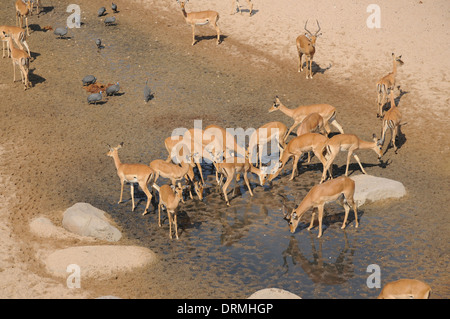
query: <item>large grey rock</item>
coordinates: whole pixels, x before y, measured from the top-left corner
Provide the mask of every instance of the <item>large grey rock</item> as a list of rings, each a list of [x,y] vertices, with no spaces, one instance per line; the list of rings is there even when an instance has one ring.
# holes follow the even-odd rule
[[[110,277],[115,275],[120,272],[129,271],[149,265],[157,260],[156,255],[150,250],[144,247],[134,246],[108,245],[98,245],[94,246],[83,246],[71,247],[54,251],[44,259],[44,263],[48,272],[54,276],[66,278],[74,271],[67,268],[70,265],[76,265],[80,272],[81,284],[84,278]]]
[[[400,198],[406,195],[406,190],[403,184],[397,181],[385,178],[377,177],[371,175],[363,174],[358,175],[349,177],[355,181],[355,192],[354,199],[359,207],[360,206],[367,202],[373,202],[381,200],[396,198]]]
[[[62,224],[64,228],[76,234],[83,236],[90,236],[111,242],[120,240],[122,234],[118,229],[110,224],[105,212],[87,203],[77,203],[64,212]]]
[[[250,299],[301,299],[301,297],[290,292],[282,289],[276,288],[265,288],[267,289],[262,289],[258,291],[257,291],[247,298]]]

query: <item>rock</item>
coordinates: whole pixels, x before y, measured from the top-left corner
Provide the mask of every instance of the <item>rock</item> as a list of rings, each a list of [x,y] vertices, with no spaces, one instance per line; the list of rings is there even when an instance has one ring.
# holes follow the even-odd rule
[[[87,203],[77,203],[66,210],[63,215],[63,219],[62,223],[63,227],[69,231],[82,236],[90,236],[111,242],[120,240],[122,234],[118,229],[110,224],[105,212]]]
[[[385,178],[377,177],[365,174],[362,174],[350,177],[350,178],[355,181],[355,193],[354,198],[358,206],[360,206],[367,202],[373,202],[386,199],[397,198],[401,198],[406,194],[406,190],[403,184],[397,181]]]
[[[302,298],[292,293],[282,289],[276,288],[268,288],[257,291],[247,298],[250,299],[300,299]]]
[[[78,265],[80,270],[80,275],[81,285],[83,285],[83,279],[88,278],[108,277],[115,276],[118,272],[129,271],[146,266],[156,261],[156,255],[150,250],[144,247],[134,246],[110,245],[99,245],[95,246],[83,246],[73,247],[57,250],[50,254],[44,259],[44,263],[48,272],[54,276],[66,278],[74,272],[67,271],[67,267],[72,264]]]

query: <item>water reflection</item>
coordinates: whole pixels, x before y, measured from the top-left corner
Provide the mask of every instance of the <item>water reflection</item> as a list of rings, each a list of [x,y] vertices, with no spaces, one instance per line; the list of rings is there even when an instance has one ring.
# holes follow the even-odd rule
[[[283,268],[285,268],[285,274],[291,270],[295,272],[295,268],[299,266],[303,269],[304,273],[310,278],[312,282],[330,285],[342,284],[346,282],[354,276],[354,266],[353,261],[355,249],[349,243],[346,233],[344,231],[344,246],[340,251],[338,256],[334,262],[330,262],[329,258],[323,257],[322,250],[322,245],[325,240],[321,238],[317,239],[312,233],[309,235],[311,247],[311,255],[309,258],[302,253],[297,238],[291,235],[288,246],[282,253],[283,261]],[[316,249],[316,239],[318,242],[318,249]],[[294,269],[290,269],[290,264],[294,266]]]

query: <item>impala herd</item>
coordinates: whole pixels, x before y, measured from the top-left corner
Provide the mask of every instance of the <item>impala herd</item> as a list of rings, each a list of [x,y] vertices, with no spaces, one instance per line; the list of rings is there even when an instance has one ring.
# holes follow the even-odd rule
[[[373,134],[373,141],[365,141],[353,134],[345,134],[342,127],[336,120],[336,108],[328,104],[301,105],[296,108],[285,107],[277,95],[268,112],[280,111],[294,122],[289,128],[282,122],[275,121],[267,123],[256,129],[249,137],[247,147],[226,129],[216,125],[210,125],[203,130],[197,128],[186,130],[183,135],[169,136],[164,142],[169,155],[166,159],[156,159],[147,164],[125,164],[119,160],[118,150],[123,146],[123,142],[115,147],[109,146],[108,156],[112,157],[121,183],[119,203],[122,202],[124,183],[130,184],[131,190],[132,211],[135,211],[134,184],[138,184],[148,198],[143,214],[147,213],[153,196],[148,186],[158,191],[158,225],[161,226],[160,207],[166,207],[169,221],[169,235],[172,240],[172,225],[178,240],[177,221],[177,211],[180,201],[184,202],[183,190],[187,188],[191,199],[193,198],[192,190],[202,201],[205,182],[201,164],[205,160],[213,164],[216,174],[216,181],[221,189],[225,202],[229,207],[228,188],[233,180],[237,182],[242,174],[249,193],[253,197],[253,192],[247,174],[256,174],[260,185],[270,183],[281,174],[290,158],[293,157],[293,166],[290,181],[295,179],[298,163],[306,154],[310,163],[311,153],[322,163],[322,175],[317,185],[313,186],[298,206],[284,216],[292,233],[296,230],[302,216],[312,208],[312,218],[308,230],[312,228],[316,212],[319,222],[318,237],[322,237],[322,222],[325,203],[336,200],[346,209],[342,229],[345,228],[350,208],[354,211],[355,227],[358,227],[357,207],[354,200],[355,182],[348,177],[349,164],[352,154],[364,174],[366,173],[355,151],[365,149],[374,151],[380,160],[387,129],[391,131],[391,142],[397,154],[396,140],[402,115],[395,103],[394,92],[396,83],[397,67],[403,64],[401,57],[392,53],[393,70],[376,83],[377,97],[377,117],[382,117],[382,131],[380,140]],[[36,7],[39,15],[39,0],[16,0],[15,5],[17,26],[0,26],[0,38],[3,43],[3,59],[5,55],[5,44],[7,56],[11,58],[14,70],[14,82],[16,79],[15,70],[18,65],[25,90],[31,86],[28,76],[31,56],[26,39],[29,34],[28,18]],[[316,48],[316,40],[321,34],[320,22],[316,20],[317,30],[313,33],[307,29],[308,21],[304,24],[305,33],[297,37],[296,44],[298,55],[298,72],[303,72],[303,56],[306,64],[306,79],[313,79],[312,63]],[[187,24],[192,26],[192,45],[196,45],[195,26],[211,24],[217,32],[217,44],[221,44],[221,32],[218,26],[219,14],[215,11],[187,12],[185,6],[189,1],[176,0]],[[418,286],[422,295],[429,297],[429,287],[413,281],[405,281],[384,289],[380,297],[389,297],[396,289],[409,287],[413,290]],[[347,151],[346,167],[344,176],[333,178],[332,168],[334,160],[341,151]],[[272,145],[272,151],[278,155],[278,160],[268,166],[263,161],[263,150],[268,144]],[[238,0],[232,0],[232,13],[242,12]],[[170,180],[170,184],[158,186],[159,177]],[[246,0],[250,17],[253,12],[253,4],[251,0]],[[331,131],[330,124],[340,132],[329,138]],[[197,168],[200,179],[196,178],[193,168]],[[296,136],[288,141],[292,132],[296,132]],[[390,99],[390,110],[384,110]]]

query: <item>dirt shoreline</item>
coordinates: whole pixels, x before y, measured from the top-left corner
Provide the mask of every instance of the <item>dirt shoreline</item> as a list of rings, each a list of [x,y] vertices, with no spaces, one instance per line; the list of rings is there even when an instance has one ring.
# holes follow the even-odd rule
[[[338,118],[346,130],[369,140],[373,132],[378,135],[381,125],[374,112],[373,96],[365,89],[371,86],[371,78],[366,80],[357,88],[346,82],[334,82],[319,72],[311,82],[291,68],[296,61],[279,61],[276,56],[235,40],[224,31],[224,42],[216,47],[210,28],[199,28],[200,43],[190,47],[190,28],[185,24],[179,12],[148,10],[143,16],[139,4],[119,2],[118,26],[106,29],[96,16],[97,4],[81,1],[84,27],[73,31],[71,40],[57,41],[51,32],[39,31],[45,25],[59,26],[66,17],[66,1],[51,4],[40,18],[29,18],[33,33],[28,41],[33,55],[32,74],[33,88],[25,92],[18,83],[12,84],[10,60],[3,60],[0,87],[4,98],[0,110],[2,143],[1,180],[6,192],[2,193],[1,222],[0,298],[90,298],[109,294],[127,298],[244,298],[254,292],[255,283],[243,288],[240,282],[221,278],[211,270],[203,277],[198,271],[206,268],[199,259],[199,265],[175,260],[177,252],[185,252],[167,239],[166,229],[154,228],[154,216],[145,221],[131,214],[128,203],[117,208],[118,182],[112,162],[105,156],[107,144],[126,142],[121,157],[123,161],[147,163],[150,159],[167,157],[162,140],[176,127],[192,127],[194,119],[202,119],[204,126],[214,123],[227,127],[254,127],[273,120],[291,123],[283,114],[267,114],[275,94],[288,106],[327,101],[338,108]],[[408,197],[395,203],[373,204],[364,209],[363,218],[372,221],[361,224],[376,237],[387,231],[392,241],[381,241],[389,250],[385,255],[387,267],[397,269],[396,261],[407,260],[401,273],[388,275],[386,280],[407,274],[426,281],[433,287],[433,298],[448,298],[449,220],[445,204],[448,197],[448,141],[441,138],[449,128],[444,117],[437,120],[433,114],[424,114],[417,123],[412,115],[421,107],[414,104],[414,94],[401,96],[400,108],[415,108],[405,119],[409,123],[403,128],[404,140],[397,156],[391,149],[384,156],[385,167],[378,166],[374,154],[361,153],[360,158],[371,174],[398,180],[405,184]],[[29,224],[34,217],[46,216],[59,225],[63,209],[79,201],[86,201],[109,212],[126,235],[120,244],[150,245],[148,237],[159,245],[157,249],[165,258],[151,269],[117,275],[113,280],[100,279],[86,284],[81,290],[68,290],[63,280],[50,277],[39,260],[38,252],[81,243],[76,241],[56,243],[30,235]],[[120,78],[124,95],[110,98],[97,108],[86,104],[86,94],[80,85],[82,76],[94,72],[101,83],[113,83]],[[196,202],[187,209],[195,226],[216,219],[215,210],[225,214],[220,197],[212,191],[208,205]],[[302,169],[302,175],[294,184],[292,193],[297,202],[304,194],[306,186],[314,183],[317,174]],[[271,191],[257,192],[256,198],[272,209],[270,194],[280,190],[287,180],[279,180]],[[147,77],[156,97],[147,105],[143,102],[142,89]],[[1,21],[14,25],[13,8],[0,12]],[[101,36],[106,48],[97,52],[93,41]],[[142,222],[150,234],[133,227]],[[344,161],[341,156],[337,173],[341,172]],[[360,296],[373,296],[372,292],[363,291]],[[244,205],[246,201],[236,198],[237,205]],[[404,236],[401,240],[394,236],[397,232]],[[361,238],[371,238],[363,232]],[[362,249],[364,242],[356,245]]]

